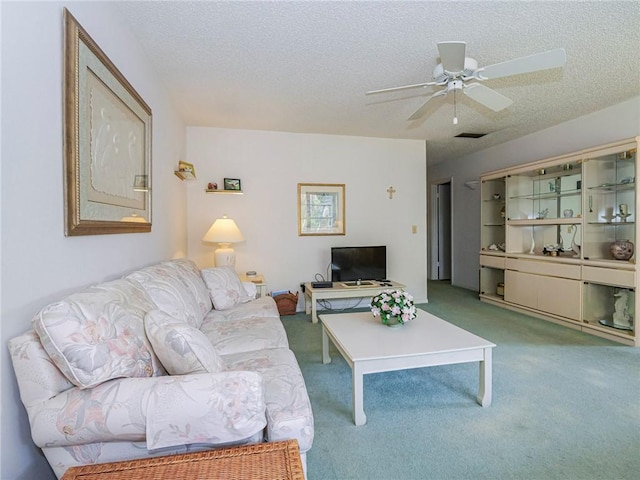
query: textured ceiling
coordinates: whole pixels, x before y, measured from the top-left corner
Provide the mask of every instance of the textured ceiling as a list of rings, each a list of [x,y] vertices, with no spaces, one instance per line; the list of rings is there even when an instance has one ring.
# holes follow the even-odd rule
[[[187,125],[426,140],[430,165],[516,138],[640,95],[640,2],[508,1],[399,1],[395,2],[335,1],[257,2],[203,1],[121,2],[117,6],[148,54]],[[434,99],[426,117],[410,123],[407,118],[436,90],[429,88],[365,97],[364,93],[369,90],[430,81],[438,56],[436,42],[453,40],[467,41],[467,54],[482,66],[561,47],[567,51],[567,67],[483,82],[514,101],[508,109],[496,113],[462,95],[457,95],[458,125],[453,125],[453,95]],[[463,131],[489,133],[481,139],[452,138]]]

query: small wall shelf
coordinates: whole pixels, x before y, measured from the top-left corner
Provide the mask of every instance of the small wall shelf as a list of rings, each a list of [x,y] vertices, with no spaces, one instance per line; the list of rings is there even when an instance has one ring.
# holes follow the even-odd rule
[[[207,189],[204,191],[208,194],[231,194],[242,195],[244,192],[240,190],[211,190]]]

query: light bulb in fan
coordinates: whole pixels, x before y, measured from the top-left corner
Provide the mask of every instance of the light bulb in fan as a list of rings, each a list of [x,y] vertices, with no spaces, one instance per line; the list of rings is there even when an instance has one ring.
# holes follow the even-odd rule
[[[455,117],[453,119],[453,124],[456,125],[458,124],[458,119],[459,118]]]

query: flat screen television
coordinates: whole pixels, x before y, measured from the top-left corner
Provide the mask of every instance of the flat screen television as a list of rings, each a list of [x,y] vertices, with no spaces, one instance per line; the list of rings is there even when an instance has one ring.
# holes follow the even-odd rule
[[[365,280],[382,280],[386,279],[386,246],[364,246],[360,247],[331,247],[331,278],[333,282]]]

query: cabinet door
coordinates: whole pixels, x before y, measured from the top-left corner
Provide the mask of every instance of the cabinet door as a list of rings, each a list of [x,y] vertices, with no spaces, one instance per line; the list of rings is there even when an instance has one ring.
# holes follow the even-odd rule
[[[537,308],[538,298],[538,289],[537,285],[539,276],[510,270],[505,271],[505,301],[532,308]]]
[[[576,320],[580,320],[581,314],[580,310],[581,306],[580,295],[581,284],[580,280],[572,280],[538,275],[508,270],[505,273],[505,301],[530,308]]]
[[[580,320],[580,309],[581,305],[580,298],[581,281],[550,277],[540,277],[538,284],[538,309],[542,311],[577,320]]]

